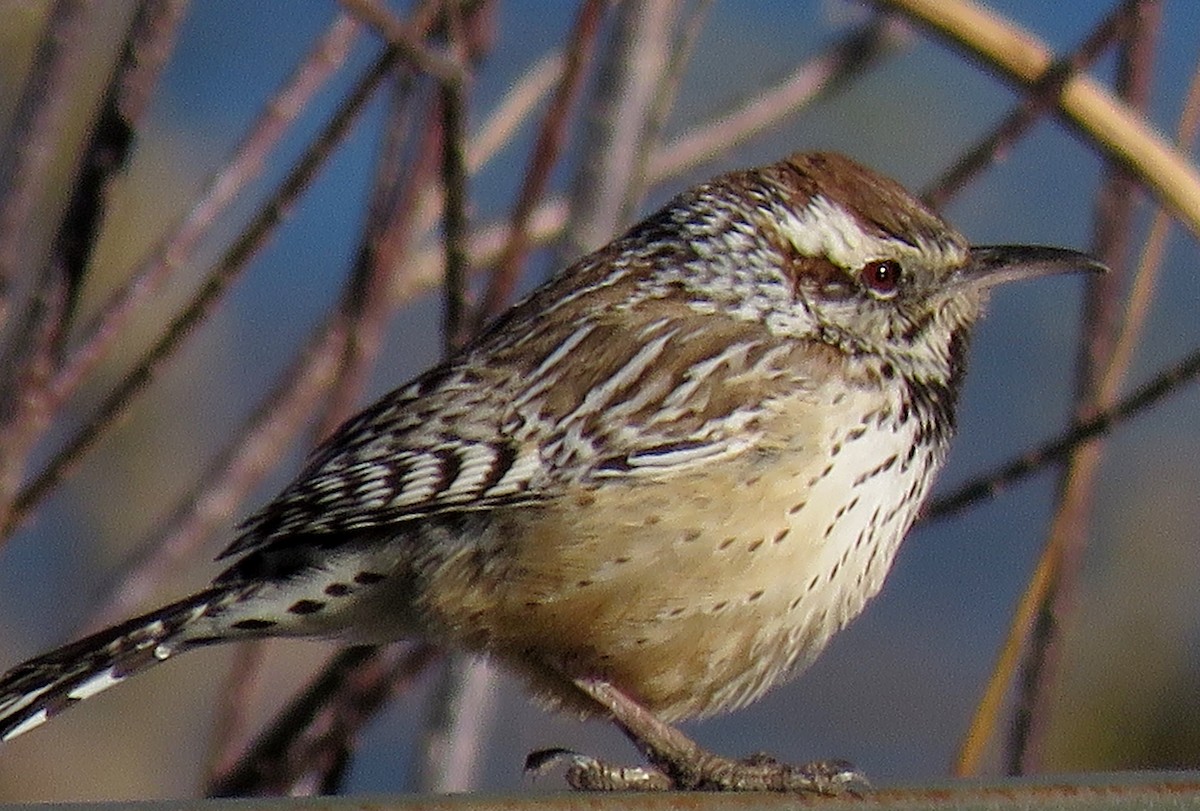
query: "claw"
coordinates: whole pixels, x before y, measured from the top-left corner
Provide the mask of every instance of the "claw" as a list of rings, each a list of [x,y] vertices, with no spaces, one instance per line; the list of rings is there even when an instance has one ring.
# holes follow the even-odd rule
[[[524,772],[532,777],[539,777],[560,764],[566,763],[566,781],[571,788],[580,791],[665,791],[674,788],[670,779],[663,773],[651,767],[627,767],[615,766],[590,756],[568,749],[556,747],[531,752],[526,758]]]
[[[839,759],[817,761],[806,764],[796,770],[803,772],[811,780],[814,787],[820,794],[831,795],[849,794],[857,797],[870,789],[870,783],[865,774],[848,761]]]
[[[552,747],[531,752],[527,755],[523,769],[524,773],[531,778],[535,779],[542,776],[561,763],[569,761],[573,764],[581,759],[595,760],[575,751],[560,747]]]

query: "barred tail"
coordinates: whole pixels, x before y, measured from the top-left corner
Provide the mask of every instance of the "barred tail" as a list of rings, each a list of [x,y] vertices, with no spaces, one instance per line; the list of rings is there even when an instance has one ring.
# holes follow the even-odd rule
[[[209,624],[197,621],[218,611],[245,588],[215,587],[133,619],[18,665],[0,677],[0,741],[8,741],[38,726],[65,709],[122,681],[126,678],[203,641],[195,626]]]

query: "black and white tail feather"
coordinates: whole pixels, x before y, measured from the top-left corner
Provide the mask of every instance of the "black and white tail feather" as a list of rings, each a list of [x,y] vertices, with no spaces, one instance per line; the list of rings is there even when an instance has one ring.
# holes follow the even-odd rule
[[[342,635],[360,626],[371,628],[371,607],[387,603],[386,574],[395,558],[366,534],[360,546],[347,542],[338,550],[318,548],[323,558],[318,565],[312,548],[302,545],[296,550],[285,544],[252,552],[235,563],[203,591],[27,661],[0,675],[0,742],[8,741],[38,726],[64,710],[182,652],[205,645],[272,636],[328,637]],[[385,635],[352,635],[365,641],[384,641]]]
[[[40,725],[63,710],[185,650],[203,643],[203,618],[219,615],[227,605],[243,596],[247,588],[243,586],[217,586],[62,647],[24,663],[5,674],[0,684],[0,741],[8,741]]]

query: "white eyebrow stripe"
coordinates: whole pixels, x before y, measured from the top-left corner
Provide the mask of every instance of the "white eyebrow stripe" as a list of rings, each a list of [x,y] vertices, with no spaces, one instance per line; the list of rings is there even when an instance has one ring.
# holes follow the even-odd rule
[[[857,268],[869,261],[895,251],[896,241],[879,238],[867,233],[856,219],[842,207],[817,194],[800,210],[779,207],[775,210],[784,232],[798,251],[807,256],[824,256],[842,268]]]
[[[932,241],[918,237],[919,245],[915,246],[906,241],[870,233],[845,208],[820,195],[816,195],[801,209],[795,210],[777,205],[772,209],[782,231],[797,250],[807,256],[825,256],[836,265],[848,269],[856,269],[874,259],[917,256],[933,260],[940,264],[953,264],[963,261],[965,255],[963,246],[950,242]]]

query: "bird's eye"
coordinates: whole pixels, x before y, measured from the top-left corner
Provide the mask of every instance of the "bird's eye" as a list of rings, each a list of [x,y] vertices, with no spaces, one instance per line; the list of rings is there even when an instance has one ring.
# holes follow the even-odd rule
[[[875,260],[864,265],[860,272],[860,277],[863,285],[875,295],[881,298],[891,298],[898,292],[903,276],[903,271],[900,263],[894,260]]]

